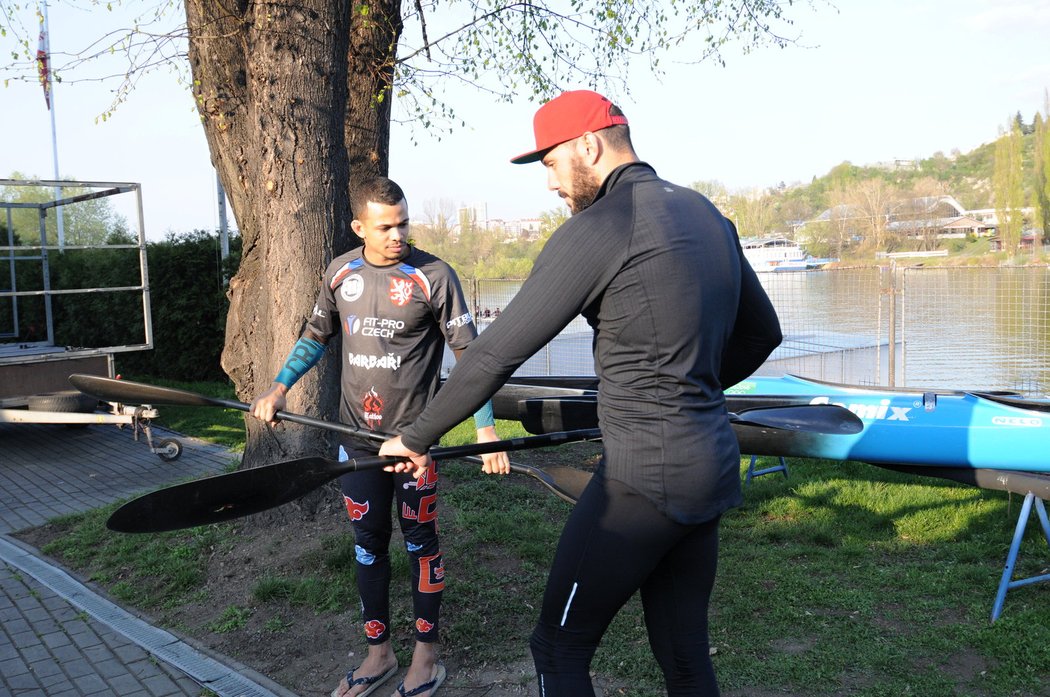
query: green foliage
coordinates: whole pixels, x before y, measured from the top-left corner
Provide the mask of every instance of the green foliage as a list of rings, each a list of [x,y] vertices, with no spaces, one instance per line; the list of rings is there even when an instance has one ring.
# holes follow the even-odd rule
[[[464,281],[475,278],[514,279],[525,278],[531,270],[533,262],[553,228],[544,236],[542,229],[538,239],[509,239],[499,230],[481,230],[469,225],[457,236],[436,234],[428,225],[413,225],[413,240],[422,249],[436,255],[451,265]]]
[[[998,230],[1003,249],[1011,253],[1016,253],[1019,247],[1023,226],[1021,210],[1024,204],[1022,155],[1022,130],[1018,122],[1021,118],[1018,113],[1018,120],[1014,122],[1010,129],[996,141],[993,181],[993,187],[996,213],[999,225]]]
[[[1050,122],[1037,112],[1034,120],[1035,142],[1033,157],[1034,182],[1033,205],[1036,211],[1034,223],[1034,228],[1040,231],[1044,240],[1050,237]]]
[[[216,235],[198,231],[179,236],[171,235],[165,242],[148,245],[149,268],[153,310],[154,351],[122,355],[120,363],[122,369],[183,380],[215,380],[224,378],[219,361],[225,338],[225,322],[228,305],[224,279],[229,277],[239,262],[240,238],[230,239],[231,255],[225,262],[220,258],[219,242]]]
[[[145,609],[169,607],[186,602],[201,584],[210,550],[229,534],[220,526],[199,527],[189,531],[142,536],[115,535],[105,527],[105,521],[118,505],[114,504],[96,510],[87,515],[68,516],[55,519],[53,524],[69,529],[42,548],[45,553],[62,558],[81,569],[95,582],[114,585],[112,591],[118,599]],[[135,568],[143,577],[128,582],[123,572],[126,568]]]
[[[128,228],[126,218],[114,211],[108,200],[104,198],[97,198],[62,206],[64,244],[73,246],[99,244],[115,236],[122,239],[127,238]],[[39,211],[35,208],[15,208],[11,210],[12,226],[18,244],[30,246],[41,244]],[[0,190],[0,201],[23,204],[51,202],[57,198],[54,189],[37,186],[2,186]],[[47,209],[45,220],[46,244],[58,245],[58,224],[55,209]],[[66,199],[96,192],[98,188],[92,189],[76,186],[63,186],[57,196]],[[24,180],[29,178],[18,172],[12,172],[10,179]]]
[[[266,621],[264,625],[266,630],[272,633],[282,633],[290,630],[293,624],[285,620],[280,615],[276,615]]]
[[[210,630],[217,633],[229,633],[243,628],[247,623],[252,614],[251,609],[235,606],[228,606],[220,617],[209,625]]]
[[[524,3],[507,3],[500,0],[468,0],[447,4],[444,15],[433,10],[427,19],[433,36],[448,33],[442,40],[423,43],[414,37],[401,37],[395,81],[403,108],[424,128],[433,129],[435,118],[452,124],[457,121],[453,106],[443,100],[439,81],[456,80],[484,86],[498,100],[550,97],[568,82],[587,86],[615,82],[626,90],[628,69],[632,61],[639,60],[646,74],[663,75],[661,59],[666,55],[685,62],[721,61],[721,49],[731,41],[741,44],[745,52],[759,45],[785,46],[793,42],[789,9],[792,14],[799,8],[781,0],[726,0],[722,2],[647,3],[622,0],[555,2],[540,0]],[[473,18],[463,23],[459,16]]]
[[[692,187],[708,194],[739,225],[746,220],[741,236],[793,236],[798,223],[812,221],[823,212],[838,206],[871,207],[871,202],[863,203],[865,190],[871,192],[881,187],[898,197],[909,198],[945,194],[954,196],[965,209],[991,208],[996,205],[995,182],[998,165],[1001,176],[1014,172],[999,198],[1005,202],[1007,194],[1015,207],[1034,206],[1037,212],[1036,222],[1050,236],[1050,213],[1040,218],[1043,205],[1050,212],[1050,178],[1044,173],[1050,170],[1050,139],[1040,135],[1046,131],[1045,116],[1037,113],[1031,125],[1021,130],[1015,120],[1011,120],[1012,134],[1005,138],[1011,147],[997,156],[997,147],[1005,147],[1000,141],[984,144],[967,153],[954,151],[949,155],[939,152],[915,162],[881,166],[858,166],[846,161],[806,184],[784,185],[768,189],[760,195],[728,192],[716,182],[696,182]],[[806,227],[806,250],[817,256],[842,257],[849,247],[848,240],[871,233],[848,218],[854,213],[847,212],[839,222],[832,220],[821,230],[810,222]],[[880,242],[887,252],[900,245],[901,241],[887,237]]]
[[[184,380],[221,380],[225,378],[218,361],[224,342],[227,301],[224,281],[234,272],[239,261],[240,237],[231,238],[231,255],[225,262],[220,258],[218,237],[213,234],[197,231],[181,235],[171,235],[164,241],[147,243],[146,250],[154,349],[117,353],[117,370]],[[47,254],[47,283],[52,290],[81,291],[92,288],[117,289],[104,292],[78,292],[52,295],[54,345],[93,348],[139,346],[146,342],[146,321],[142,302],[139,248],[104,247],[52,251]],[[47,341],[45,298],[31,295],[0,303],[0,328],[14,331],[18,342]],[[38,250],[15,250],[16,287],[19,292],[38,292],[45,288],[44,266]],[[104,242],[111,245],[136,244],[128,232],[111,230]]]

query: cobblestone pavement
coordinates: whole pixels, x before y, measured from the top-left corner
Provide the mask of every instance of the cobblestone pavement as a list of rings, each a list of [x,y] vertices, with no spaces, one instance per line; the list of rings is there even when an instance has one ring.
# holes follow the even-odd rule
[[[87,510],[191,477],[220,473],[238,457],[226,449],[153,427],[153,439],[177,438],[184,448],[180,459],[168,463],[151,452],[141,432],[137,441],[131,426],[97,425],[74,427],[57,425],[0,423],[0,696],[33,697],[216,695],[223,697],[293,697],[289,691],[230,659],[193,645],[113,603],[31,547],[5,534],[41,524],[56,516]]]

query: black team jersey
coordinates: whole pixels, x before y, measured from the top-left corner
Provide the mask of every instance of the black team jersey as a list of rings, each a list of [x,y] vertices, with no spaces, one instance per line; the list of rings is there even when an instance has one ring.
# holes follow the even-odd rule
[[[429,253],[412,247],[406,258],[390,266],[376,266],[365,261],[361,247],[336,258],[325,271],[322,287],[306,329],[327,340],[341,333],[341,369],[341,420],[358,428],[387,433],[400,431],[412,422],[438,390],[445,343],[453,349],[463,349],[478,335],[456,274],[447,263]]]
[[[642,493],[670,518],[687,525],[712,519],[741,501],[738,444],[727,418],[723,389],[753,373],[780,342],[781,335],[776,313],[741,251],[735,228],[703,195],[660,179],[645,162],[619,166],[603,184],[594,203],[561,226],[547,242],[525,284],[503,313],[470,347],[437,397],[414,423],[402,432],[404,445],[422,453],[499,388],[525,360],[554,337],[573,318],[581,313],[592,327],[595,370],[599,380],[598,413],[604,448],[604,474]]]

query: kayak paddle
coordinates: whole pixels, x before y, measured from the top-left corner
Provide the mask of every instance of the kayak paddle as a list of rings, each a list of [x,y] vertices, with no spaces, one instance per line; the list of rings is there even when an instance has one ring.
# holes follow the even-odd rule
[[[107,528],[120,532],[158,532],[220,522],[260,512],[292,501],[344,474],[360,470],[378,468],[404,461],[398,457],[366,456],[342,461],[319,457],[300,458],[209,477],[161,489],[134,499],[118,508],[107,521]],[[430,449],[430,455],[436,459],[448,459],[493,452],[518,450],[600,439],[601,435],[597,428],[465,445]],[[589,473],[566,467],[558,468],[557,477],[537,468],[512,464],[512,471],[535,476],[550,489],[566,500],[574,502],[591,477]]]
[[[249,412],[250,405],[237,401],[211,397],[189,391],[85,374],[74,374],[68,379],[80,391],[106,401],[161,405],[190,406],[209,406],[229,408]],[[533,477],[553,493],[569,503],[574,503],[589,479],[589,474],[570,467],[552,466],[545,470],[534,466],[511,462],[511,472]],[[278,419],[346,434],[381,443],[390,438],[388,434],[362,430],[343,423],[327,421],[291,412],[280,411],[275,415]],[[481,458],[468,454],[461,457],[481,464]],[[540,447],[554,443],[537,441],[538,445],[530,445],[525,447]],[[501,452],[500,448],[483,452]],[[600,434],[586,440],[600,439]]]

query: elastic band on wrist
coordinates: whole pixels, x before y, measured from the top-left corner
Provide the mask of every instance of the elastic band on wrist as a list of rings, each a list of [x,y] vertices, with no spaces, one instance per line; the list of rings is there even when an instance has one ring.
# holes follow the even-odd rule
[[[303,337],[296,342],[283,367],[274,380],[290,388],[319,361],[325,350],[325,345],[311,339]]]
[[[473,417],[476,429],[486,428],[484,427],[494,426],[495,422],[494,413],[491,400],[488,400],[476,411]]]

